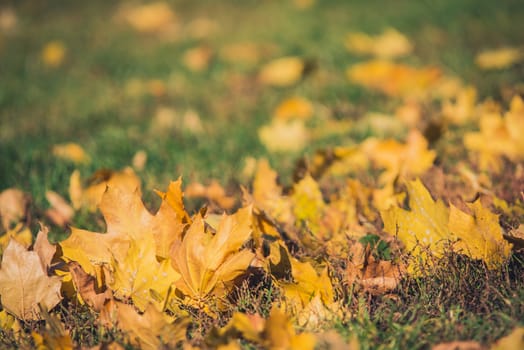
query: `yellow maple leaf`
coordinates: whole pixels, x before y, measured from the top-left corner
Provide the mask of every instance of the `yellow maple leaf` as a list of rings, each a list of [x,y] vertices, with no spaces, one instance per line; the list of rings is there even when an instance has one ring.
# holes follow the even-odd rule
[[[186,330],[189,322],[183,318],[175,320],[159,310],[152,304],[146,305],[144,313],[138,313],[132,305],[110,301],[104,307],[101,313],[100,318],[101,323],[108,328],[115,327],[125,332],[131,344],[142,349],[149,349],[154,350],[163,348],[163,345],[169,348],[175,348],[178,342],[186,339]]]
[[[470,205],[473,217],[459,210],[453,206],[449,210],[441,200],[434,201],[430,194],[419,179],[406,183],[409,201],[410,211],[394,206],[381,212],[385,231],[401,240],[412,255],[425,263],[428,258],[428,251],[436,258],[442,257],[448,248],[454,251],[485,262],[488,268],[494,268],[509,257],[511,246],[503,239],[497,216],[481,206],[480,200]],[[412,261],[408,268],[409,273],[417,272],[417,261]]]
[[[356,64],[346,70],[346,74],[350,81],[363,86],[383,92],[388,95],[393,96],[411,97],[418,98],[423,97],[430,92],[430,88],[438,82],[441,74],[439,69],[431,67],[425,68],[415,68],[385,60],[373,60],[371,61]]]
[[[449,230],[460,239],[454,247],[465,254],[473,258],[485,261],[489,268],[496,268],[509,257],[511,250],[511,245],[503,237],[503,233],[499,223],[498,215],[492,213],[486,208],[482,206],[480,199],[478,199],[473,203],[467,205],[473,212],[472,216],[461,211],[451,204],[450,207],[449,226]]]
[[[284,223],[291,222],[293,220],[293,215],[291,209],[291,204],[287,196],[282,193],[282,188],[278,185],[277,180],[278,176],[277,172],[272,169],[267,159],[262,158],[256,163],[256,172],[253,181],[253,196],[254,204],[258,209],[262,210],[268,214],[278,222]]]
[[[239,333],[243,338],[264,348],[275,350],[280,349],[290,349],[299,350],[314,349],[316,342],[316,338],[313,334],[305,332],[297,334],[287,314],[280,309],[274,304],[267,320],[257,314],[252,315],[235,312],[227,325],[220,329],[219,333],[222,337],[226,337],[230,336],[235,337]]]
[[[501,170],[501,162],[500,157],[505,156],[515,162],[520,161],[524,159],[524,138],[520,135],[524,135],[524,101],[519,96],[515,96],[511,101],[509,111],[503,116],[498,113],[489,112],[482,115],[480,121],[480,131],[467,133],[464,136],[464,144],[467,149],[474,151],[478,153],[480,166],[485,169],[490,168],[497,172]]]
[[[378,168],[386,168],[380,177],[380,183],[384,185],[390,184],[398,177],[404,179],[421,175],[431,167],[436,156],[436,152],[428,149],[428,142],[420,132],[415,129],[409,132],[405,145],[393,139],[383,140],[379,140],[372,138],[365,141],[361,146],[362,150],[373,162]]]
[[[197,215],[185,234],[181,242],[175,242],[171,254],[173,266],[182,277],[176,282],[177,288],[190,298],[189,302],[201,302],[210,296],[224,297],[227,291],[227,287],[238,277],[245,272],[255,255],[249,249],[240,249],[246,241],[251,238],[252,232],[251,224],[252,220],[252,207],[246,207],[239,210],[233,215],[224,215],[219,223],[215,234],[206,230],[204,219],[201,215]]]
[[[291,195],[291,199],[293,206],[293,212],[297,221],[307,226],[314,235],[318,234],[320,227],[320,219],[323,215],[326,207],[319,185],[308,173],[305,177],[293,186],[293,194]]]
[[[356,32],[348,34],[345,41],[346,48],[351,52],[363,55],[368,54],[383,58],[391,58],[403,56],[410,54],[413,48],[413,46],[408,39],[408,38],[393,28],[388,28],[382,34],[375,36],[371,36],[360,32]]]
[[[384,223],[384,230],[390,234],[395,236],[404,243],[407,251],[412,253],[412,255],[419,258],[424,262],[428,259],[427,248],[437,257],[443,256],[446,245],[452,237],[448,228],[449,210],[441,200],[434,201],[430,194],[421,181],[417,179],[418,180],[406,182],[407,191],[409,200],[409,211],[396,206],[392,206],[388,209],[380,212]],[[417,265],[414,263],[409,266],[409,272],[415,272]]]
[[[158,263],[155,252],[156,250],[154,239],[151,234],[140,239],[131,241],[126,257],[121,260],[115,257],[112,263],[114,269],[113,278],[109,285],[114,292],[115,297],[124,300],[130,298],[137,309],[143,312],[149,303],[159,303],[160,307],[168,296],[169,289],[173,284],[181,276],[173,270],[169,258]]]
[[[49,277],[42,266],[42,262],[37,253],[33,251],[29,251],[15,240],[11,240],[3,253],[0,271],[0,294],[2,298],[2,307],[21,320],[39,320],[43,317],[40,311],[40,307],[50,310],[59,303],[62,298],[60,294],[61,282],[60,278],[55,276]]]
[[[184,228],[181,219],[165,198],[157,214],[153,216],[145,207],[137,191],[128,192],[116,187],[108,187],[102,198],[100,208],[107,225],[107,234],[72,228],[70,236],[60,243],[65,261],[77,261],[84,271],[100,280],[100,266],[111,266],[115,261],[121,264],[130,264],[129,269],[135,271],[141,260],[149,261],[152,269],[160,273],[166,272],[169,278],[165,281],[173,282],[174,276],[164,265],[168,264],[161,261],[159,266],[153,261],[168,259],[170,250],[174,242],[181,239]],[[168,191],[165,197],[174,200],[178,196],[176,184],[169,188],[174,189],[175,193]],[[140,256],[141,249],[148,249],[146,256]],[[119,265],[121,275],[126,267]],[[163,287],[158,287],[161,293],[165,292]],[[134,281],[128,282],[134,285],[140,282]],[[122,293],[127,296],[132,294]],[[147,275],[148,271],[142,271]]]

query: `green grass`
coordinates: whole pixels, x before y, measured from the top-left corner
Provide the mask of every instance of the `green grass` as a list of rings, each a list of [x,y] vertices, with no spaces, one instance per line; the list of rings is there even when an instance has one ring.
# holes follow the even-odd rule
[[[11,32],[0,32],[0,190],[16,186],[31,195],[31,226],[35,230],[48,205],[44,194],[49,189],[66,196],[71,172],[78,167],[85,178],[100,168],[119,169],[129,165],[136,151],[145,150],[148,155],[147,167],[138,173],[143,182],[143,194],[149,207],[156,207],[158,201],[152,189],[165,189],[170,181],[183,176],[184,182],[218,180],[232,193],[239,194],[238,185],[245,181],[240,175],[245,157],[268,157],[288,186],[297,160],[304,154],[271,154],[259,142],[257,129],[269,121],[278,102],[294,95],[304,96],[339,117],[357,119],[367,111],[391,112],[397,103],[381,95],[350,84],[343,73],[349,65],[362,59],[347,52],[343,44],[345,35],[350,31],[377,33],[390,26],[406,34],[415,44],[414,54],[403,60],[416,66],[435,65],[475,86],[482,100],[488,96],[507,104],[512,92],[524,94],[524,67],[522,63],[500,71],[483,72],[474,65],[474,57],[481,49],[523,45],[524,7],[519,0],[500,1],[367,1],[319,0],[312,9],[296,10],[290,1],[170,1],[180,21],[180,35],[175,42],[166,41],[154,35],[139,34],[113,18],[120,3],[97,0],[81,2],[61,1],[8,1],[18,16],[18,26]],[[448,264],[430,276],[402,284],[399,295],[372,297],[356,293],[347,300],[349,308],[357,316],[350,320],[335,321],[332,327],[347,338],[357,334],[363,348],[424,348],[443,340],[471,339],[490,344],[524,319],[524,289],[522,257],[517,256],[505,271],[487,271],[473,263],[450,257]],[[258,66],[235,66],[215,56],[206,72],[194,73],[183,66],[182,56],[187,49],[203,43],[217,53],[224,45],[237,42],[272,43],[275,52],[263,60],[286,55],[298,55],[313,61],[318,68],[296,85],[283,88],[262,87],[255,82]],[[179,128],[166,132],[152,130],[151,126],[157,107],[170,107],[181,113],[194,109],[205,126],[202,134],[192,134]],[[122,339],[118,333],[101,334],[89,319],[89,313],[65,304],[59,312],[73,323],[77,314],[85,318],[85,325],[74,326],[73,340],[94,345],[100,340]],[[93,159],[90,164],[78,166],[50,154],[54,144],[77,141]],[[47,67],[41,62],[40,49],[51,40],[62,40],[67,50],[66,59],[58,68]],[[318,148],[359,142],[370,134],[359,131],[351,131],[341,136],[320,140],[308,145],[305,154],[310,156]],[[131,79],[145,80],[158,79],[166,84],[167,94],[158,97],[146,93],[135,95],[128,92]],[[255,304],[258,312],[267,312],[272,297],[264,290],[244,291],[239,309],[247,310]],[[190,22],[196,18],[213,19],[219,28],[203,39],[183,35]],[[74,226],[95,229],[104,226],[99,215],[80,211],[74,219]],[[53,235],[63,238],[65,230],[54,227]],[[11,340],[2,333],[1,343],[7,347]],[[242,77],[240,84],[230,79],[235,74]]]

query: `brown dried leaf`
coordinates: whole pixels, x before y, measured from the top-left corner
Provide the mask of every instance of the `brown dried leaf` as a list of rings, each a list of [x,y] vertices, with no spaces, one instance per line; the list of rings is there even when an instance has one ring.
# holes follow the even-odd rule
[[[40,305],[49,310],[59,303],[62,298],[60,294],[61,282],[59,277],[49,277],[46,272],[42,267],[42,263],[37,253],[33,251],[28,251],[21,245],[14,240],[11,240],[4,252],[2,259],[2,265],[0,271],[0,292],[3,307],[18,318],[24,320],[39,320],[42,316],[38,305]]]

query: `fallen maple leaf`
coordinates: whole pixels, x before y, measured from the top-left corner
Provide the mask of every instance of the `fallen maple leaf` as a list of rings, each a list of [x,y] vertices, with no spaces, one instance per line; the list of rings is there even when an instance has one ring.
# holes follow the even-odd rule
[[[56,245],[49,243],[48,237],[49,229],[45,226],[41,225],[40,231],[37,234],[33,248],[33,251],[37,253],[39,257],[44,271],[48,272],[51,265],[52,260],[56,252]]]
[[[210,201],[216,203],[220,208],[225,209],[231,209],[234,205],[236,201],[234,197],[231,197],[227,195],[225,190],[216,180],[212,180],[210,184],[206,186],[196,182],[191,183],[186,187],[185,194],[187,198],[196,197],[202,197],[206,198]]]
[[[76,169],[70,176],[69,194],[72,204],[75,209],[86,208],[90,211],[95,211],[100,203],[105,191],[107,187],[112,187],[119,188],[125,192],[132,192],[136,190],[140,195],[141,187],[141,183],[140,179],[134,172],[132,168],[127,167],[121,171],[116,171],[104,169],[100,169],[93,174],[89,180],[90,184],[85,188],[82,187],[80,173]]]
[[[350,81],[363,86],[383,92],[388,95],[395,96],[418,98],[423,97],[430,92],[430,88],[438,82],[441,74],[439,69],[434,67],[422,68],[415,68],[385,60],[374,60],[366,62],[355,64],[347,70],[346,74]]]
[[[49,277],[42,266],[42,262],[36,252],[28,250],[14,240],[11,240],[8,245],[3,254],[0,272],[0,294],[3,307],[18,318],[24,320],[39,320],[42,316],[39,307],[39,305],[49,310],[58,304],[62,298],[60,294],[61,282],[59,277]]]
[[[520,136],[524,134],[524,102],[521,97],[515,96],[511,101],[509,111],[503,116],[498,113],[488,112],[481,116],[479,132],[469,132],[464,135],[464,144],[467,149],[477,152],[479,157],[479,166],[484,169],[490,168],[496,172],[500,171],[502,167],[500,157],[505,156],[515,162],[521,161],[524,157],[524,139]]]
[[[163,305],[168,296],[169,291],[174,282],[180,278],[179,274],[173,270],[170,259],[165,259],[159,263],[156,258],[156,253],[155,241],[151,234],[149,235],[144,234],[143,238],[131,240],[130,245],[125,258],[115,257],[111,264],[114,269],[113,278],[109,285],[114,292],[114,297],[122,300],[131,299],[135,307],[140,311],[144,311],[147,305],[155,302]]]
[[[289,86],[295,84],[301,78],[305,68],[305,63],[300,57],[293,57],[284,57],[272,60],[262,67],[258,76],[259,81],[264,84],[274,86]]]
[[[501,262],[507,259],[511,251],[511,247],[503,238],[497,217],[481,206],[480,201],[469,206],[475,212],[473,217],[452,206],[451,211],[440,200],[434,201],[429,193],[419,179],[406,183],[409,201],[409,211],[395,206],[381,212],[385,231],[401,240],[412,255],[425,263],[428,259],[428,251],[437,258],[442,257],[451,246],[454,251],[485,262],[488,268],[494,268],[499,266]],[[408,272],[417,272],[417,262],[412,261],[408,268]]]
[[[405,179],[414,176],[420,176],[431,167],[436,156],[436,152],[428,149],[428,142],[420,132],[415,129],[409,132],[405,145],[393,139],[383,140],[372,138],[367,139],[361,146],[362,150],[373,162],[378,168],[385,168],[385,170],[380,176],[380,183],[384,185],[390,184],[398,177]]]
[[[105,304],[105,302],[112,298],[112,294],[109,289],[101,288],[97,288],[96,278],[86,273],[77,262],[70,262],[68,265],[75,288],[83,301],[95,311],[100,312]]]
[[[243,338],[264,348],[276,350],[281,349],[299,350],[312,349],[315,347],[316,339],[314,335],[306,332],[297,334],[287,315],[281,310],[277,306],[273,305],[269,316],[266,320],[261,316],[257,314],[252,315],[235,312],[227,325],[219,330],[220,336],[227,338],[231,336],[235,337],[239,332]]]
[[[450,209],[450,215],[448,224],[450,231],[460,239],[453,247],[475,259],[484,260],[489,268],[495,268],[500,266],[502,262],[506,261],[511,252],[511,245],[507,241],[503,239],[503,231],[499,223],[498,215],[493,214],[487,209],[482,206],[480,199],[477,199],[473,204],[467,204],[473,213],[469,215],[461,211],[451,204]]]
[[[364,33],[357,32],[348,34],[345,41],[345,46],[350,51],[362,55],[370,54],[382,58],[391,58],[404,56],[410,54],[413,48],[413,46],[408,39],[408,38],[393,28],[387,28],[382,34],[375,36],[371,36]]]
[[[176,283],[177,288],[192,301],[201,302],[211,295],[223,297],[233,280],[244,273],[255,256],[249,249],[240,249],[246,241],[251,237],[252,207],[247,207],[239,210],[233,215],[223,216],[214,234],[205,229],[204,217],[198,214],[180,242],[175,242],[171,253],[172,265],[182,277]]]
[[[116,302],[110,302],[105,305],[100,317],[101,323],[108,328],[116,327],[126,333],[131,344],[142,349],[148,349],[155,350],[166,346],[170,348],[174,348],[178,342],[186,338],[186,330],[188,325],[188,321],[184,319],[175,320],[159,310],[152,304],[147,305],[143,313],[138,313],[132,305]]]

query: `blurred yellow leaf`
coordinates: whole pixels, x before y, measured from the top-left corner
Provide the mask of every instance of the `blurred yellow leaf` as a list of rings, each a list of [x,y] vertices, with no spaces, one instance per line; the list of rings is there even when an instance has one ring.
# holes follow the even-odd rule
[[[81,146],[75,143],[66,143],[54,145],[52,151],[53,155],[59,158],[71,161],[78,164],[84,164],[90,162],[90,158],[85,151]]]
[[[375,36],[371,36],[364,33],[358,32],[348,34],[345,41],[346,48],[351,52],[362,55],[372,55],[381,58],[394,58],[408,55],[412,52],[413,46],[408,39],[408,38],[393,28],[387,28],[382,34]]]
[[[66,55],[66,49],[64,45],[61,41],[51,41],[46,44],[42,50],[41,55],[44,64],[50,67],[57,67],[61,65]]]
[[[312,103],[307,100],[307,99],[299,97],[293,97],[283,101],[278,105],[273,114],[273,118],[285,121],[296,118],[297,119],[307,120],[312,117],[314,110]]]
[[[480,68],[488,70],[489,69],[503,69],[511,66],[520,61],[524,58],[524,51],[519,48],[512,48],[508,47],[495,50],[490,50],[484,51],[478,54],[475,59],[475,62]]]
[[[508,257],[511,251],[511,246],[502,238],[502,230],[498,223],[498,217],[481,206],[480,200],[470,205],[473,217],[459,210],[452,205],[450,210],[440,200],[434,201],[429,193],[420,180],[406,182],[410,211],[394,206],[380,213],[384,223],[384,230],[390,234],[395,236],[403,242],[408,252],[425,263],[428,258],[428,249],[434,257],[441,257],[451,246],[454,251],[485,262],[488,268],[495,268]],[[407,271],[412,273],[417,271],[417,262],[412,261]]]
[[[491,169],[497,172],[501,170],[501,163],[500,156],[506,156],[511,160],[517,162],[524,159],[524,127],[524,102],[519,96],[515,96],[511,102],[509,111],[503,116],[498,113],[489,112],[482,115],[480,121],[480,132],[469,132],[464,135],[464,144],[468,150],[478,152],[480,167],[484,169]]]
[[[208,67],[212,57],[212,51],[209,47],[205,46],[199,46],[187,50],[183,56],[183,62],[186,67],[190,70],[194,72],[200,72],[206,70]]]
[[[65,326],[58,316],[48,313],[44,310],[43,316],[45,323],[45,328],[38,331],[34,329],[31,334],[35,343],[36,349],[41,350],[55,349],[62,350],[71,350],[75,347],[68,330],[65,329]]]
[[[49,277],[43,268],[40,258],[36,252],[32,251],[27,251],[26,248],[14,240],[11,240],[3,253],[0,274],[0,294],[2,297],[2,304],[3,308],[22,320],[38,320],[43,319],[40,310],[40,306],[44,307],[46,310],[50,310],[59,303],[62,298],[60,294],[61,282],[59,277]]]
[[[115,327],[125,332],[131,344],[141,349],[147,349],[156,350],[164,347],[171,348],[175,348],[178,342],[185,339],[188,322],[184,319],[175,320],[158,310],[151,304],[147,305],[143,313],[138,313],[133,306],[119,302],[110,302],[105,305],[100,317],[101,323],[105,326],[110,329]]]
[[[461,89],[458,93],[453,99],[455,101],[447,100],[444,101],[442,107],[442,113],[446,120],[452,123],[456,124],[461,125],[469,121],[475,117],[477,96],[477,92],[475,88],[469,85],[468,87]]]
[[[361,85],[368,88],[377,90],[391,96],[395,96],[417,98],[425,97],[430,92],[430,88],[437,83],[441,75],[440,70],[434,67],[420,68],[415,68],[405,65],[384,60],[372,60],[370,61],[356,64],[350,67],[346,72],[347,76],[351,82]]]
[[[17,224],[25,217],[28,203],[28,196],[18,189],[14,188],[9,188],[0,192],[0,214],[2,225],[4,230],[9,230],[12,224]]]
[[[124,9],[123,14],[126,21],[136,30],[140,32],[149,33],[162,32],[170,29],[177,24],[176,21],[176,17],[170,6],[165,2],[153,2]]]
[[[268,150],[272,152],[297,152],[303,149],[307,144],[309,140],[309,133],[302,120],[283,121],[278,119],[274,119],[269,125],[262,126],[258,131],[258,134],[261,141]]]
[[[102,199],[102,197],[108,187],[118,188],[123,191],[132,192],[136,191],[140,196],[141,190],[141,183],[140,179],[134,172],[132,168],[128,167],[120,171],[116,171],[105,169],[100,169],[93,174],[89,180],[89,186],[82,188],[79,170],[75,170],[70,177],[69,194],[73,207],[78,210],[82,207],[95,212]]]
[[[405,145],[393,139],[383,140],[379,140],[372,138],[368,139],[360,146],[364,153],[372,160],[376,167],[385,169],[380,178],[380,183],[385,185],[392,182],[398,177],[405,179],[413,176],[417,176],[421,175],[431,167],[436,156],[436,152],[432,150],[428,150],[428,142],[420,132],[414,129],[409,133]]]
[[[305,67],[305,63],[300,57],[293,57],[284,57],[272,60],[263,66],[260,71],[258,77],[259,81],[265,85],[278,86],[289,86],[294,84],[300,80]]]
[[[210,201],[216,203],[221,208],[225,209],[229,209],[233,207],[236,201],[234,197],[231,197],[227,195],[225,190],[216,180],[212,180],[210,184],[206,186],[196,182],[191,183],[186,187],[185,194],[187,198],[196,197],[202,197],[206,198]]]
[[[45,195],[47,199],[51,206],[51,208],[46,211],[46,215],[58,226],[64,226],[71,221],[74,215],[74,210],[66,201],[66,200],[57,193],[53,191],[46,191]]]

